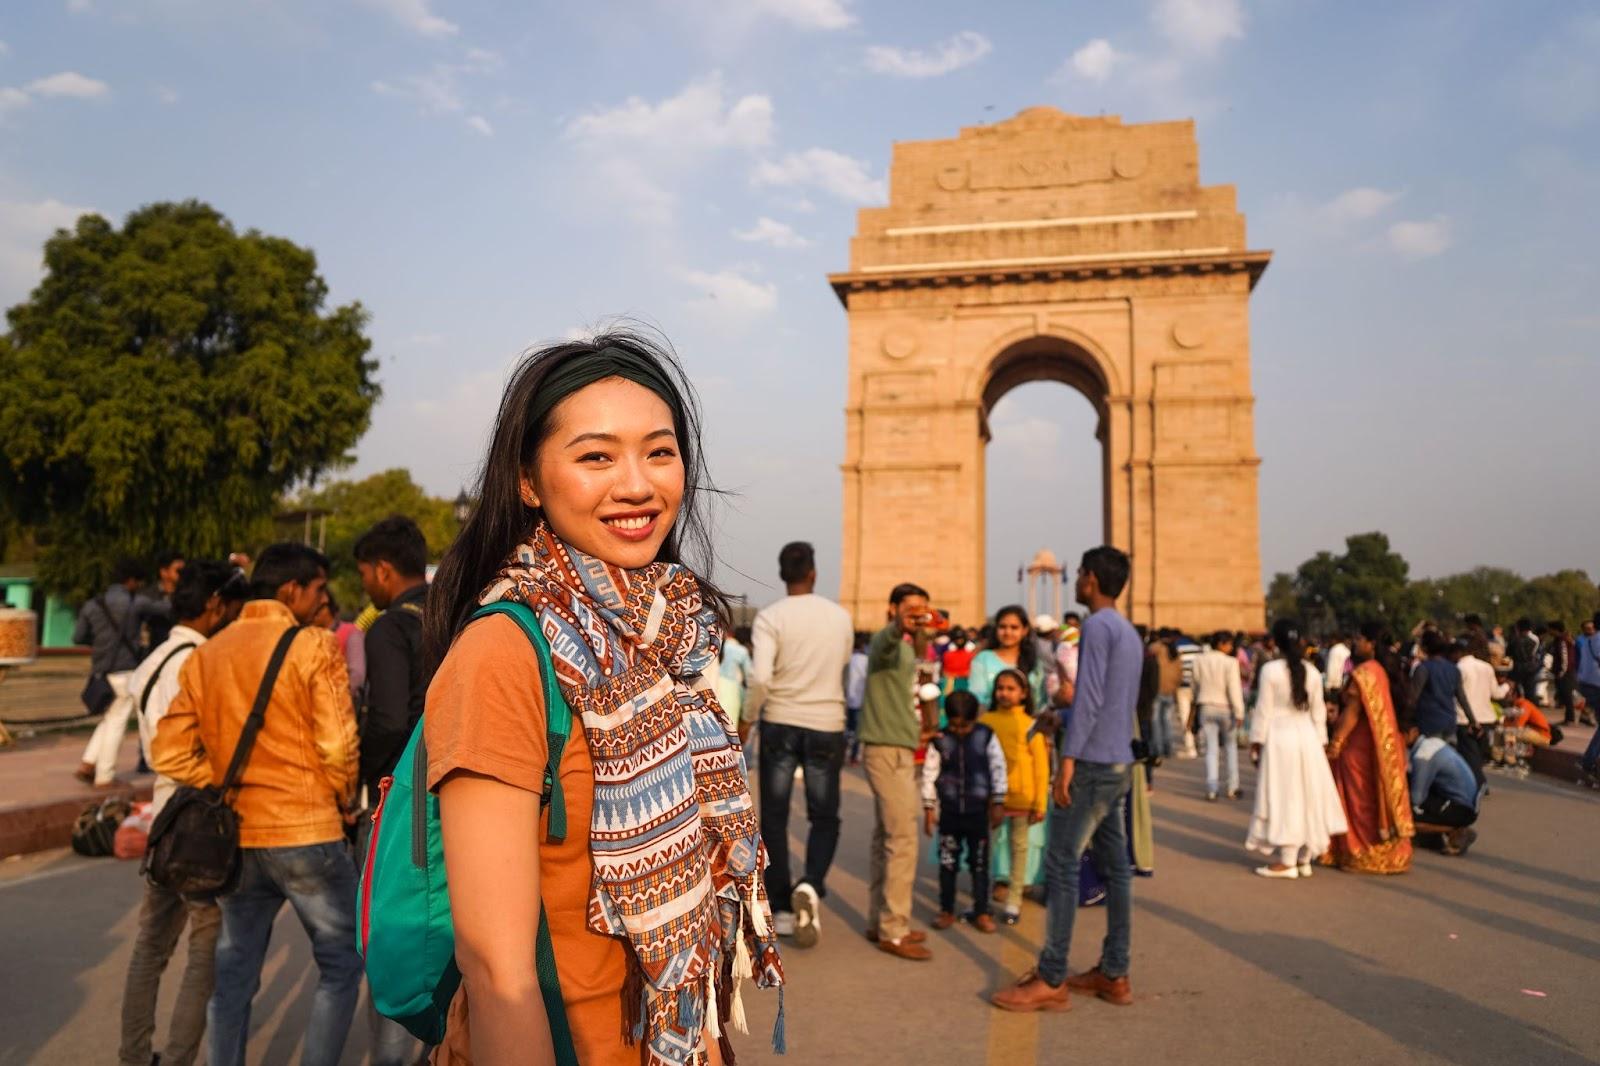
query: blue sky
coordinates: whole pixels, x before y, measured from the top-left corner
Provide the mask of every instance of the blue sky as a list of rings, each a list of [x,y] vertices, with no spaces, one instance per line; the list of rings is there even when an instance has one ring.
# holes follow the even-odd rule
[[[777,547],[792,537],[816,541],[826,590],[837,580],[845,318],[824,277],[845,266],[856,207],[881,202],[892,141],[946,137],[1036,104],[1139,121],[1195,117],[1206,184],[1235,183],[1253,245],[1276,254],[1251,303],[1264,566],[1269,574],[1364,529],[1385,529],[1422,575],[1493,563],[1535,573],[1577,565],[1598,573],[1595,422],[1600,370],[1600,4],[1461,2],[1385,5],[1249,0],[1004,5],[787,0],[542,4],[456,0],[21,0],[0,12],[0,303],[20,300],[37,279],[39,242],[87,208],[116,218],[150,200],[201,197],[234,220],[314,247],[336,298],[368,306],[385,393],[352,472],[407,465],[433,491],[450,496],[470,478],[506,368],[525,345],[630,314],[670,336],[704,395],[712,474],[737,496],[723,520],[723,579],[759,603],[771,598]],[[1089,404],[1060,385],[1017,389],[995,410],[989,499],[990,603],[1012,594],[1016,564],[1046,544],[1069,558],[1099,538],[1099,465]]]

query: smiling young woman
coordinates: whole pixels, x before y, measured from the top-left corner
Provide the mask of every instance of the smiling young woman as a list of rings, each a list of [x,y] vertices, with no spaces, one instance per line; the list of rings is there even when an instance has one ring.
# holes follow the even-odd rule
[[[738,742],[713,694],[726,600],[707,579],[710,559],[697,410],[691,388],[669,351],[632,332],[616,331],[532,352],[507,386],[484,464],[477,506],[438,569],[425,617],[425,652],[434,675],[427,698],[425,736],[429,785],[438,795],[461,984],[436,1064],[556,1062],[564,1031],[572,1037],[566,1057],[587,1064],[696,1064],[734,1061],[726,1030],[744,1025],[738,985],[747,976],[763,987],[782,986],[782,971],[761,879],[765,859]],[[557,767],[568,820],[564,840],[542,831],[541,798],[549,752],[543,670],[550,669],[577,725]],[[566,1022],[547,1013],[535,962],[542,907],[547,922]],[[543,661],[515,620],[502,613],[473,618],[482,606],[505,601],[531,608],[552,651]],[[782,1044],[782,992],[774,1044]]]

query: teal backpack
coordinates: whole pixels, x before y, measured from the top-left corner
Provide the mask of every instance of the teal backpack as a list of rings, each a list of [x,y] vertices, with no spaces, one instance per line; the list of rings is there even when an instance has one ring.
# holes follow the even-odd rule
[[[357,904],[357,946],[364,958],[370,993],[378,1013],[394,1020],[428,1045],[437,1045],[444,1038],[448,1009],[462,979],[454,958],[454,935],[440,826],[438,798],[427,789],[428,772],[423,720],[419,720],[392,776],[382,782],[359,882]],[[559,775],[560,759],[572,727],[572,714],[555,681],[549,646],[531,609],[521,603],[501,602],[478,608],[472,619],[499,613],[509,615],[524,632],[538,656],[546,709],[549,754],[540,806],[548,812],[548,838],[557,843],[566,837],[566,811]],[[563,1004],[544,907],[541,903],[536,952],[537,971],[559,1065],[576,1066],[577,1061]]]

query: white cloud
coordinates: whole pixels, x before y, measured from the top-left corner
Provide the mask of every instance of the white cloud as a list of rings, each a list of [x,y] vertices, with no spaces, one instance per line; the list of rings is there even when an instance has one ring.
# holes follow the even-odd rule
[[[92,0],[67,0],[67,8],[70,12],[81,13],[91,10],[92,6]]]
[[[420,35],[428,37],[442,37],[453,36],[459,32],[459,28],[455,23],[434,14],[430,9],[430,0],[360,0],[366,6],[386,14],[406,28]]]
[[[830,149],[812,148],[799,153],[790,153],[778,161],[764,160],[757,165],[752,175],[752,182],[758,186],[795,187],[812,187],[824,190],[843,200],[856,203],[872,203],[887,200],[886,182],[870,176],[864,163]]]
[[[802,29],[821,30],[836,30],[846,28],[856,23],[856,17],[849,12],[846,0],[750,0],[753,10],[778,18]]]
[[[1429,257],[1442,253],[1450,247],[1452,242],[1451,224],[1448,216],[1440,214],[1428,221],[1404,221],[1393,224],[1388,231],[1388,243],[1392,250],[1405,257],[1416,259]]]
[[[726,326],[738,326],[774,311],[777,305],[777,289],[774,284],[758,282],[735,270],[711,272],[689,270],[682,273],[682,281],[700,291],[700,295],[687,302],[691,309]]]
[[[109,87],[106,83],[85,76],[73,71],[65,71],[29,82],[25,89],[32,95],[44,97],[68,97],[82,99],[100,98],[109,92]]]
[[[1370,219],[1385,211],[1401,197],[1400,193],[1362,186],[1347,190],[1317,209],[1320,216],[1329,222],[1345,223]]]
[[[491,137],[495,134],[491,123],[484,117],[480,115],[472,115],[466,119],[466,123],[469,127],[483,136]]]
[[[1244,13],[1241,0],[1158,0],[1151,17],[1158,30],[1180,49],[1205,54],[1214,53],[1225,41],[1244,38]]]
[[[1096,38],[1075,51],[1069,61],[1073,71],[1079,77],[1098,83],[1104,83],[1109,79],[1114,69],[1124,57],[1105,38]]]
[[[406,76],[397,82],[375,80],[370,84],[376,93],[413,101],[426,113],[435,114],[461,111],[465,105],[458,86],[459,68],[449,64],[438,64],[426,74]]]
[[[42,248],[45,241],[59,228],[71,228],[82,214],[93,212],[92,208],[71,205],[53,199],[34,202],[0,201],[0,306],[9,306],[23,299],[42,276]]]
[[[810,247],[815,242],[800,235],[788,224],[763,216],[749,230],[733,230],[733,236],[742,241],[766,244],[778,249],[789,250]]]
[[[588,145],[637,145],[675,150],[733,147],[754,148],[769,143],[773,124],[773,102],[765,95],[746,95],[729,105],[720,73],[716,73],[688,84],[680,93],[653,104],[639,97],[630,97],[620,105],[594,110],[569,121],[564,132],[569,139]]]
[[[720,74],[715,73],[688,83],[679,93],[656,102],[633,96],[614,106],[597,108],[567,121],[563,135],[584,157],[585,188],[578,195],[600,198],[607,213],[619,206],[631,220],[651,225],[668,225],[674,218],[677,199],[675,189],[721,151],[750,151],[771,142],[774,109],[768,96],[752,94],[730,101]]]
[[[0,115],[23,108],[31,102],[31,98],[22,90],[12,87],[0,87]]]
[[[874,45],[866,50],[866,65],[874,72],[900,77],[921,78],[941,76],[978,62],[992,50],[992,43],[983,35],[973,31],[961,31],[929,50],[907,49],[894,46]]]
[[[166,105],[175,105],[181,98],[179,91],[167,86],[158,86],[154,90],[157,99],[162,103]]]

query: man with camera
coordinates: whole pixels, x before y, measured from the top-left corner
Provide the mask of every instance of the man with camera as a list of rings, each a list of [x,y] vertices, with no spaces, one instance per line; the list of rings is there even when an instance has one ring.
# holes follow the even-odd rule
[[[903,959],[922,961],[931,958],[924,931],[910,929],[911,902],[916,871],[921,803],[916,774],[915,751],[932,735],[937,724],[935,700],[919,700],[916,681],[917,663],[926,656],[938,617],[930,609],[928,592],[914,584],[902,583],[890,593],[888,624],[874,635],[869,646],[866,694],[860,720],[859,736],[868,783],[874,795],[876,823],[872,842],[870,898],[866,936],[882,950]]]

